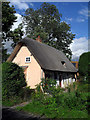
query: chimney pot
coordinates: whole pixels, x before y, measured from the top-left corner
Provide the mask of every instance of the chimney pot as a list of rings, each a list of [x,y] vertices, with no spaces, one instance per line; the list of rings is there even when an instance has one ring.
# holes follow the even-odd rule
[[[38,42],[42,42],[42,41],[39,35],[36,39]]]

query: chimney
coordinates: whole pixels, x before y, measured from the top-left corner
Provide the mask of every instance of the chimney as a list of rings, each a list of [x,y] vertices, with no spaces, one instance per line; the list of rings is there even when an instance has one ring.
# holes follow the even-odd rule
[[[43,41],[41,39],[39,35],[36,39],[36,41],[41,42]]]

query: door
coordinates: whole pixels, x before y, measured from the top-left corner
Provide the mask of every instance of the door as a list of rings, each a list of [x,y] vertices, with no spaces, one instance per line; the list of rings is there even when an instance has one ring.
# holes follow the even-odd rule
[[[59,84],[61,88],[61,83],[62,77],[60,73],[59,78]]]

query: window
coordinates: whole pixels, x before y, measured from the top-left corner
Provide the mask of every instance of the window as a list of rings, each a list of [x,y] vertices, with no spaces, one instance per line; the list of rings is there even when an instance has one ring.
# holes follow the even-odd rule
[[[61,61],[62,65],[66,64],[65,63],[65,61]]]
[[[66,68],[66,64],[65,61],[61,61],[62,65]]]
[[[65,61],[61,61],[62,65],[65,65]]]
[[[30,63],[31,61],[30,57],[26,57],[25,60],[26,63]]]

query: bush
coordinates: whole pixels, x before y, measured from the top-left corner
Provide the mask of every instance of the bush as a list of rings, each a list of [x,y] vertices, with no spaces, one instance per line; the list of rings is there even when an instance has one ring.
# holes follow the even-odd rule
[[[27,87],[27,86],[23,88],[22,88],[19,93],[19,98],[20,96],[22,100],[26,100],[26,101],[31,99],[31,96],[34,91],[31,89],[29,88],[31,87]]]
[[[20,89],[21,91],[22,87],[26,86],[25,77],[24,76],[23,69],[16,64],[14,63],[6,62],[2,64],[2,98],[5,99],[10,98],[10,97],[19,95]]]
[[[89,67],[90,63],[90,59],[89,55],[90,57],[90,52],[86,52],[88,53],[84,53],[80,56],[79,61],[79,72],[81,76],[86,76],[90,71]]]
[[[51,78],[46,78],[48,79],[42,79],[42,80],[41,84],[44,91],[44,92],[48,93],[52,95],[55,95],[56,85],[56,80],[55,80]]]

